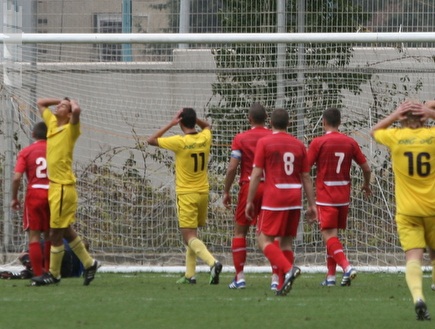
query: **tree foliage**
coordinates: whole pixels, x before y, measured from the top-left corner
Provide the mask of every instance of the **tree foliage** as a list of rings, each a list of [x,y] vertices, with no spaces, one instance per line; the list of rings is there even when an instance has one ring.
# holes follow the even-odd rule
[[[319,116],[326,106],[342,106],[343,92],[360,93],[362,84],[368,81],[371,75],[347,69],[353,54],[353,47],[347,44],[330,43],[326,44],[307,44],[302,48],[296,44],[286,44],[283,52],[278,52],[279,44],[234,44],[213,49],[218,72],[217,82],[213,84],[213,97],[218,100],[208,111],[215,127],[216,148],[214,152],[225,153],[233,135],[241,128],[239,124],[245,120],[247,111],[252,102],[259,102],[271,109],[276,105],[279,97],[283,98],[282,106],[290,111],[292,121],[301,126],[296,118],[303,118],[305,126],[315,127]],[[223,8],[220,20],[225,33],[269,33],[277,31],[277,14],[276,1],[261,1],[223,0]],[[362,13],[359,6],[354,6],[350,0],[309,0],[305,2],[306,10],[304,28],[305,32],[355,32],[362,21],[367,20],[366,14]],[[298,12],[297,0],[287,0],[286,32],[295,32],[299,29],[297,19]],[[284,54],[284,66],[278,65],[280,54]],[[228,125],[228,122],[239,121],[236,125]],[[283,87],[285,95],[278,95]],[[291,132],[295,134],[296,124]],[[303,79],[301,79],[301,70],[303,70]],[[299,111],[304,111],[301,116]]]

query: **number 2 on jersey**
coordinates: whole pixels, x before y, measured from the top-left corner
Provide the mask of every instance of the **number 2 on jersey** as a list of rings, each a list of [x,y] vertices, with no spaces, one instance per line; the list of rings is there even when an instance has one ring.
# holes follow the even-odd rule
[[[47,168],[47,164],[46,159],[42,157],[38,157],[35,162],[36,162],[37,167],[36,170],[36,177],[39,178],[46,178],[47,176],[46,170]]]

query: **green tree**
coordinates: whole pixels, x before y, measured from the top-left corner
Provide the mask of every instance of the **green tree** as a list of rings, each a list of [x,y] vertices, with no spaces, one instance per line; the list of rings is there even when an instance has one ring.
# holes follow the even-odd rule
[[[368,81],[372,75],[354,70],[347,69],[353,54],[352,45],[332,43],[324,44],[306,44],[303,49],[303,63],[304,77],[302,82],[298,76],[300,52],[297,44],[285,44],[285,67],[278,67],[278,44],[234,44],[213,49],[218,70],[217,81],[213,86],[214,105],[209,107],[208,115],[213,119],[215,148],[214,154],[226,153],[232,138],[243,127],[248,108],[252,102],[257,101],[271,109],[275,106],[278,95],[277,73],[282,74],[284,82],[284,107],[288,109],[293,117],[292,121],[298,124],[296,114],[299,109],[304,108],[304,125],[309,129],[315,129],[317,121],[326,106],[342,106],[343,92],[360,93],[362,84]],[[276,1],[262,1],[224,0],[221,18],[223,33],[271,33],[277,31],[277,14]],[[306,0],[305,4],[306,8],[304,31],[309,32],[355,32],[363,21],[368,19],[359,6],[354,6],[350,0]],[[287,20],[286,31],[291,32],[298,32],[297,14],[298,16],[297,0],[287,0]],[[299,98],[300,93],[304,95],[302,102]]]

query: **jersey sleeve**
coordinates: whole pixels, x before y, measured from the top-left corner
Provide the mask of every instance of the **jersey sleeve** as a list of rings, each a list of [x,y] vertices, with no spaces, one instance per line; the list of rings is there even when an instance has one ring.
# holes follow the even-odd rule
[[[353,158],[355,162],[359,165],[361,165],[367,162],[367,160],[359,145],[356,141],[352,139],[352,143],[354,150],[354,154]]]
[[[316,139],[313,139],[309,146],[307,154],[307,161],[310,168],[313,166],[317,159],[317,155],[319,154],[319,146],[318,139],[314,138]]]
[[[24,156],[23,151],[20,151],[17,157],[17,160],[15,166],[14,171],[21,174],[25,172],[26,168],[26,164]]]
[[[179,150],[182,144],[181,143],[180,136],[178,135],[173,135],[175,136],[165,137],[161,137],[157,139],[159,147],[163,148],[164,149],[170,150],[175,152]]]
[[[393,141],[391,132],[392,132],[394,128],[389,128],[391,129],[379,129],[375,131],[374,130],[373,136],[376,142],[377,142],[383,145],[387,146],[391,145],[392,140]]]
[[[263,140],[261,139],[259,140],[258,141],[256,147],[254,159],[253,166],[254,167],[264,168],[265,162],[264,164],[265,159],[264,152],[264,148],[265,144]]]

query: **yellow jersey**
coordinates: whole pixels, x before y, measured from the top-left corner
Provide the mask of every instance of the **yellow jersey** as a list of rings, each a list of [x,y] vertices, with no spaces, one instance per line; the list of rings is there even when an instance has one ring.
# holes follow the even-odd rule
[[[80,134],[80,123],[75,124],[73,125],[69,123],[59,127],[55,116],[48,107],[43,112],[42,118],[47,126],[47,152],[46,156],[47,162],[47,172],[49,180],[56,183],[68,185],[76,183],[76,178],[72,170],[73,154],[75,144]]]
[[[175,155],[175,170],[176,192],[178,194],[197,192],[200,193],[209,193],[208,172],[208,165],[211,143],[211,130],[205,129],[200,132],[194,134],[178,135],[167,137],[162,137],[158,138],[158,143],[159,147],[173,151]]]
[[[435,127],[424,127],[419,129],[400,128],[379,129],[374,132],[374,138],[377,142],[386,146],[390,149],[393,169],[395,180],[396,212],[403,215],[423,217],[435,216]]]

